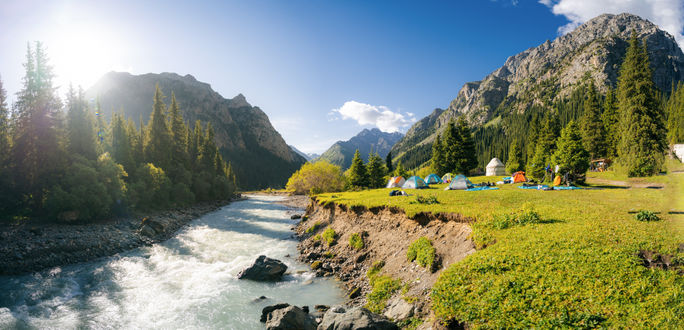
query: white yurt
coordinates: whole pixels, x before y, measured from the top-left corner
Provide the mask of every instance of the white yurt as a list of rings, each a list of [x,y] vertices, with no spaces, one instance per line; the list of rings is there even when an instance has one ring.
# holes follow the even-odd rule
[[[501,176],[505,175],[505,165],[497,158],[493,158],[486,167],[486,176]]]

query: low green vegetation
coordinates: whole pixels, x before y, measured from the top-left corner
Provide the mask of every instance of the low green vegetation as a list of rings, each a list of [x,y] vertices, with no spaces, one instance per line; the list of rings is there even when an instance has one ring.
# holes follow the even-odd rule
[[[328,227],[322,234],[321,236],[324,242],[329,246],[330,246],[336,243],[337,238],[337,234],[333,228]]]
[[[372,283],[375,277],[381,270],[384,266],[385,262],[381,260],[374,262],[369,269],[366,274],[369,279],[372,285]]]
[[[415,200],[410,202],[410,203],[415,204],[426,204],[428,205],[433,204],[439,204],[439,202],[436,196],[432,195],[433,196],[424,196],[420,195],[415,197]]]
[[[387,300],[396,292],[401,288],[401,281],[390,276],[379,274],[384,266],[384,261],[375,261],[367,272],[367,276],[372,288],[371,292],[367,296],[367,301],[366,308],[375,313],[381,313],[385,309]]]
[[[353,248],[353,249],[360,250],[364,247],[364,242],[362,236],[358,233],[354,233],[350,236],[349,241],[349,246]]]
[[[311,269],[314,270],[318,269],[320,268],[322,263],[321,262],[321,261],[316,260],[318,261],[314,261],[311,265]]]
[[[473,219],[473,239],[479,250],[461,261],[453,264],[441,274],[432,291],[432,308],[439,319],[463,321],[475,328],[504,328],[514,324],[524,327],[682,328],[684,324],[680,316],[684,310],[684,280],[680,274],[684,270],[681,264],[668,270],[644,267],[638,253],[645,250],[673,256],[673,260],[683,260],[684,254],[677,249],[684,236],[684,217],[677,212],[684,210],[684,173],[673,173],[654,177],[654,182],[665,182],[663,189],[588,189],[561,191],[545,191],[518,189],[517,185],[502,185],[499,190],[481,191],[443,191],[444,185],[435,185],[428,189],[410,190],[410,194],[418,196],[438,196],[439,204],[412,204],[408,198],[389,197],[386,189],[359,191],[317,196],[319,202],[368,207],[391,207],[401,209],[411,218],[421,212],[456,213]],[[635,221],[635,212],[648,209],[661,217],[662,221]],[[477,182],[499,180],[491,177],[472,177],[470,181]],[[379,275],[381,267],[370,267],[368,278]],[[593,185],[593,175],[589,175],[588,184]],[[507,215],[497,219],[495,215]]]
[[[652,221],[657,221],[661,220],[655,212],[646,210],[641,210],[635,215],[635,219],[639,221],[649,222]]]
[[[403,320],[397,323],[397,324],[401,329],[408,330],[413,330],[418,328],[418,326],[422,325],[424,322],[424,320],[414,317],[412,317],[405,320]]]
[[[316,232],[321,225],[321,223],[319,222],[315,222],[311,227],[307,228],[306,233],[312,233]]]
[[[430,240],[425,237],[421,237],[410,244],[407,253],[407,257],[408,261],[413,262],[414,260],[421,266],[429,270],[432,270],[435,260],[435,249],[432,244]]]

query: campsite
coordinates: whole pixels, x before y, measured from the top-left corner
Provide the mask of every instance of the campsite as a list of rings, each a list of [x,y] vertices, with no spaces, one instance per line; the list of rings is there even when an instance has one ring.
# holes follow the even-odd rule
[[[684,289],[675,259],[667,266],[660,268],[643,267],[643,251],[657,251],[663,255],[676,255],[680,237],[684,234],[682,223],[684,200],[675,197],[684,195],[684,174],[678,172],[630,181],[617,181],[626,185],[605,185],[605,178],[615,178],[612,172],[591,172],[584,189],[577,190],[547,191],[520,189],[521,183],[497,185],[500,189],[487,191],[443,190],[448,184],[431,185],[425,189],[404,189],[408,196],[388,196],[388,189],[322,194],[315,196],[319,204],[345,205],[351,209],[398,209],[409,218],[422,219],[428,214],[458,214],[467,218],[473,229],[471,236],[478,251],[462,261],[448,266],[431,291],[434,309],[439,318],[463,320],[476,327],[496,328],[514,324],[554,324],[549,315],[561,315],[565,311],[582,309],[586,318],[611,315],[609,327],[656,327],[669,324],[681,316],[675,311],[683,305],[681,297]],[[638,222],[634,217],[640,210],[652,210],[663,220],[655,222]],[[473,184],[495,180],[503,180],[503,176],[468,177]],[[435,198],[439,203],[423,204],[414,201]],[[535,220],[528,222],[520,220],[531,214]],[[628,312],[629,308],[639,308],[639,315]]]

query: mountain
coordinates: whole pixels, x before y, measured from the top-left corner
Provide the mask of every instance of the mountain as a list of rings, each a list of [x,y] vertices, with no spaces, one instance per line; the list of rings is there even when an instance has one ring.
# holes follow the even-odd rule
[[[320,160],[325,160],[333,164],[340,166],[344,169],[348,168],[351,164],[352,159],[357,148],[365,162],[368,160],[368,156],[371,151],[378,154],[384,158],[390,150],[394,144],[398,142],[404,135],[398,132],[392,133],[383,132],[376,128],[370,129],[365,129],[358,134],[347,141],[338,141],[319,157]]]
[[[240,94],[231,99],[226,99],[212,89],[209,84],[198,81],[191,75],[182,76],[172,73],[134,75],[123,72],[110,72],[103,76],[96,84],[86,91],[86,98],[97,99],[101,106],[101,115],[109,121],[112,112],[122,110],[126,117],[132,118],[138,125],[141,118],[145,124],[149,119],[152,108],[155,85],[158,84],[166,96],[166,104],[170,102],[171,92],[175,93],[176,98],[186,122],[193,127],[196,120],[201,120],[204,125],[210,121],[215,131],[216,142],[225,160],[231,163],[237,175],[238,183],[241,189],[251,189],[283,186],[291,174],[298,169],[305,159],[291,150],[279,133],[274,129],[265,113],[260,109],[249,104],[244,96]]]
[[[308,161],[313,161],[319,157],[320,157],[320,155],[313,153],[305,153],[299,150],[294,146],[293,145],[289,145],[290,148],[296,153],[301,156]]]
[[[655,85],[662,91],[669,91],[673,82],[684,80],[684,55],[673,37],[650,22],[632,14],[604,14],[587,22],[568,34],[529,49],[508,58],[503,65],[481,80],[465,83],[445,111],[435,112],[413,125],[406,135],[392,150],[392,154],[410,167],[419,166],[430,158],[430,146],[437,132],[452,118],[463,116],[476,128],[483,127],[499,128],[509,139],[511,130],[506,121],[516,114],[529,113],[532,108],[542,111],[564,111],[560,105],[592,80],[601,94],[616,86],[619,68],[633,30],[639,38],[646,41]],[[488,161],[489,156],[503,157],[508,148],[479,155],[480,163]],[[577,114],[559,113],[569,118]]]

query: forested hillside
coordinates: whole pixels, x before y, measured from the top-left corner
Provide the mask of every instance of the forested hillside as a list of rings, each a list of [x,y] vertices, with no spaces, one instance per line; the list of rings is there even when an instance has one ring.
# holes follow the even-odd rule
[[[677,142],[681,124],[681,110],[677,87],[684,78],[684,55],[673,37],[650,22],[629,14],[613,15],[605,14],[589,21],[572,32],[553,41],[549,41],[509,58],[504,65],[480,81],[466,83],[446,111],[437,111],[414,125],[400,142],[392,149],[392,154],[408,168],[416,168],[426,165],[431,156],[431,146],[438,132],[442,131],[451,118],[464,116],[473,128],[478,164],[481,169],[495,156],[507,162],[510,146],[515,142],[522,151],[523,163],[527,163],[535,153],[537,136],[543,128],[545,122],[550,121],[556,136],[571,121],[581,122],[585,111],[585,101],[590,90],[594,90],[599,111],[592,121],[613,120],[611,112],[614,107],[619,71],[625,57],[632,36],[644,42],[650,64],[651,78],[659,106],[669,125],[669,143]],[[602,156],[615,156],[608,153]]]
[[[0,84],[0,218],[42,217],[66,222],[98,219],[135,210],[161,209],[192,204],[201,201],[224,200],[232,197],[236,191],[235,176],[230,165],[223,160],[216,143],[214,130],[210,123],[195,122],[193,129],[186,125],[181,115],[181,109],[173,93],[167,99],[158,85],[151,99],[149,118],[146,125],[138,124],[121,113],[114,113],[110,122],[106,121],[98,105],[87,102],[83,91],[71,88],[64,102],[57,95],[51,67],[41,44],[36,42],[35,47],[27,49],[23,86],[9,116],[5,92]]]
[[[215,130],[216,142],[222,156],[233,165],[238,184],[243,189],[251,189],[284,186],[288,177],[304,163],[305,159],[291,150],[280,135],[272,126],[267,116],[260,108],[251,106],[242,93],[231,99],[226,99],[212,89],[209,84],[198,81],[191,75],[182,76],[172,73],[133,75],[121,72],[110,72],[101,78],[96,84],[86,91],[86,98],[100,103],[102,114],[108,121],[114,112],[122,111],[137,124],[147,121],[152,109],[152,99],[157,84],[165,93],[175,93],[183,119],[192,127],[196,120],[211,122]]]
[[[335,165],[340,166],[343,170],[350,167],[354,153],[358,150],[363,160],[368,161],[370,153],[378,154],[381,158],[385,158],[395,143],[401,139],[403,135],[397,132],[393,133],[389,133],[383,132],[376,128],[372,129],[364,129],[358,134],[347,141],[338,141],[321,155],[318,159],[327,161]]]

